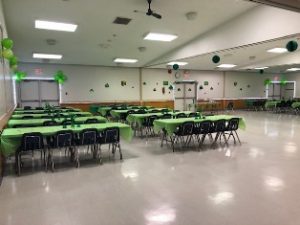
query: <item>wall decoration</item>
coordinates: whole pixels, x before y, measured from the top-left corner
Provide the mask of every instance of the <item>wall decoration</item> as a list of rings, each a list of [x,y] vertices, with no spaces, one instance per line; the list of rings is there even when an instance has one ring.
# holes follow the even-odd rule
[[[155,87],[153,90],[155,93],[157,91]]]
[[[210,89],[212,92],[213,88],[213,87],[211,87]]]
[[[89,92],[92,93],[94,92],[94,89],[90,89]]]
[[[144,82],[143,81],[143,85],[146,85],[148,83]]]
[[[252,86],[248,84],[247,87],[248,88],[250,88]]]
[[[16,82],[20,83],[23,79],[24,80],[27,75],[26,73],[21,71],[17,71],[15,74],[14,79],[15,77]]]
[[[283,86],[287,84],[287,80],[284,78],[283,77],[280,81],[280,85]]]
[[[171,85],[169,85],[169,90],[173,90],[173,86]]]
[[[174,70],[178,70],[179,69],[179,65],[178,64],[174,64],[173,67]]]
[[[271,80],[268,78],[269,79],[265,79],[264,82],[264,86],[266,86],[270,84],[271,84]]]
[[[182,90],[179,88],[176,90],[179,92]]]
[[[168,74],[171,74],[172,73],[172,69],[168,69]]]
[[[193,90],[190,88],[187,90],[190,92]]]
[[[132,86],[131,89],[132,87],[132,89],[136,87]]]
[[[258,71],[260,72],[258,73],[263,74],[264,72],[264,70],[262,69]]]
[[[1,42],[2,47],[6,49],[12,49],[13,45],[14,44],[12,39],[8,38],[4,38]]]
[[[162,87],[162,94],[165,94],[165,87]]]
[[[293,52],[297,50],[298,46],[298,43],[296,41],[292,40],[293,41],[289,41],[286,46],[286,48],[289,52]]]
[[[220,62],[220,57],[218,55],[214,55],[212,58],[212,61],[216,64]]]
[[[68,92],[65,92],[65,95],[68,95]]]
[[[64,72],[60,70],[58,71],[57,72],[54,76],[54,80],[58,83],[61,84],[65,84],[63,83],[67,80],[67,76],[63,73]]]
[[[163,85],[166,86],[170,85],[169,84],[169,82],[167,81],[163,81]]]
[[[209,85],[209,82],[208,81],[204,81],[204,85],[207,86]]]
[[[127,84],[127,82],[125,81],[121,81],[121,86],[126,86]]]
[[[171,94],[170,90],[169,93],[170,94]]]
[[[158,81],[157,83],[156,81],[156,85],[159,85]]]
[[[244,88],[240,88],[240,91],[244,90],[242,89]]]
[[[199,89],[202,90],[203,88],[202,84],[201,86],[200,84]]]
[[[234,85],[234,86],[238,86],[236,85],[238,84],[235,80]]]
[[[105,88],[109,88],[110,86],[107,82],[105,85]]]
[[[176,79],[179,79],[181,77],[181,73],[178,71],[176,71],[175,76]]]

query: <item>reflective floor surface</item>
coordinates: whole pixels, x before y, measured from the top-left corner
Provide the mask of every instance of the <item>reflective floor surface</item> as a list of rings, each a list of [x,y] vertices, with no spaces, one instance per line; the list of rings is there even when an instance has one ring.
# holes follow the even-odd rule
[[[183,149],[174,153],[168,147],[160,148],[159,139],[151,138],[149,140],[136,138],[130,143],[122,142],[124,161],[120,162],[118,158],[104,161],[103,165],[99,165],[90,160],[81,163],[81,168],[75,169],[72,164],[59,165],[54,173],[46,173],[37,165],[35,171],[27,170],[19,177],[15,177],[8,164],[6,171],[6,175],[0,188],[0,225],[121,225],[125,224],[132,225],[257,225],[300,225],[300,116],[283,115],[261,112],[235,112],[245,118],[247,127],[245,131],[239,130],[242,145],[230,143],[228,147],[220,145],[214,149],[205,148],[201,151],[194,149]]]

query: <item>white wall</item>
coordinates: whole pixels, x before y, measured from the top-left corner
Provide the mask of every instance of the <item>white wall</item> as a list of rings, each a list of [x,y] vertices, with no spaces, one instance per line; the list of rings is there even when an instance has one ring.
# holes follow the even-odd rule
[[[9,66],[7,60],[3,60],[3,62],[1,58],[0,63],[0,118],[6,114],[7,112],[13,108],[14,104],[13,98],[12,81],[10,74]],[[3,33],[4,34],[2,34],[4,38],[7,37],[7,33],[3,14],[2,1],[0,1],[0,23],[2,27]]]

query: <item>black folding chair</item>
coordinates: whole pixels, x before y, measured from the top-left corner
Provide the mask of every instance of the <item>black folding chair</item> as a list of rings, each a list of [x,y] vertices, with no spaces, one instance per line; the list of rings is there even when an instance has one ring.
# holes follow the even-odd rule
[[[25,115],[27,116],[23,116],[22,119],[26,120],[25,119],[27,120],[28,119],[33,119],[34,117],[35,116],[31,116]]]
[[[118,127],[110,127],[112,128],[107,128],[100,132],[99,133],[99,137],[98,142],[100,145],[100,155],[101,153],[101,146],[107,144],[109,145],[109,154],[110,152],[110,147],[112,147],[112,153],[115,157],[115,152],[117,149],[117,148],[119,149],[120,159],[121,160],[123,159],[121,147],[120,142],[120,131]]]
[[[221,120],[214,121],[214,128],[213,133],[216,133],[214,140],[214,143],[213,141],[212,145],[216,144],[216,143],[219,138],[221,142],[222,136],[224,140],[227,145],[227,140],[225,134],[225,132],[227,128],[226,120],[224,119],[219,119]]]
[[[167,113],[168,114],[164,114],[161,116],[159,116],[159,119],[172,119],[172,115]]]
[[[50,120],[49,121],[45,121],[43,122],[43,126],[58,126],[59,124],[59,123],[53,120],[54,121]]]
[[[143,126],[144,131],[145,129],[145,133],[147,137],[150,135],[155,136],[154,129],[153,130],[154,126],[154,120],[158,119],[158,116],[154,115],[152,115],[150,116],[145,118],[145,119],[142,124]]]
[[[241,145],[241,143],[240,139],[237,133],[237,131],[239,127],[239,120],[241,119],[237,118],[233,118],[229,120],[228,123],[226,130],[227,133],[227,131],[230,132],[225,134],[228,134],[227,142],[229,141],[230,137],[233,137],[234,141],[234,144],[236,144],[236,142],[235,135],[238,140]]]
[[[66,153],[69,152],[70,152],[71,157],[70,158],[71,162],[72,160],[73,162],[75,153],[74,148],[74,135],[72,130],[62,130],[64,131],[59,131],[52,137],[47,139],[48,154],[48,158],[47,161],[49,166],[50,164],[52,172],[54,171],[55,165],[53,158],[53,150],[56,149],[60,150],[63,148],[65,149],[65,155],[67,155]]]
[[[188,121],[187,121],[178,126],[171,137],[170,136],[173,152],[175,151],[175,144],[179,142],[180,142],[182,148],[183,147],[187,147],[191,141],[193,133],[194,122]]]
[[[198,116],[198,114],[193,112],[189,114],[188,117],[190,118],[194,118]]]
[[[16,172],[19,177],[21,173],[21,167],[23,167],[22,156],[23,155],[31,155],[32,161],[34,158],[34,152],[36,151],[40,152],[41,157],[41,161],[42,159],[46,168],[47,168],[45,157],[45,152],[43,138],[42,134],[38,132],[34,132],[30,133],[24,133],[21,140],[21,144],[20,148],[18,148],[15,154],[15,158]]]
[[[83,123],[88,124],[96,124],[101,122],[97,119],[95,118],[91,118],[89,119],[88,119]]]
[[[199,145],[199,147],[204,144],[205,138],[208,136],[212,142],[213,140],[213,138],[211,132],[214,129],[213,124],[211,121],[203,121],[194,124],[193,134],[195,135]]]
[[[187,115],[184,113],[180,113],[176,115],[176,118],[187,118]]]

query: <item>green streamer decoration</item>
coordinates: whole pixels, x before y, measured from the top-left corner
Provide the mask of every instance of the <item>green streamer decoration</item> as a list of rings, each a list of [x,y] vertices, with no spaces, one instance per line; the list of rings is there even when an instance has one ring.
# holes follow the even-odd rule
[[[21,71],[17,71],[15,74],[14,79],[15,77],[16,82],[20,83],[23,79],[24,80],[27,75],[26,73]]]
[[[8,60],[14,56],[13,51],[10,49],[4,49],[2,53],[2,56],[7,59],[8,59]]]
[[[221,56],[215,55],[212,57],[212,61],[216,64],[220,62],[220,57]]]
[[[4,38],[1,42],[3,48],[8,49],[12,49],[13,45],[14,44],[12,39],[8,38]]]
[[[64,72],[60,70],[58,71],[57,72],[54,77],[54,79],[57,83],[62,84],[64,84],[67,79],[67,76],[63,73]]]
[[[266,79],[264,82],[264,86],[266,86],[271,84],[271,80],[270,79]]]
[[[286,48],[289,52],[293,52],[297,50],[298,46],[298,43],[296,41],[292,40],[293,41],[289,41],[286,46]]]

